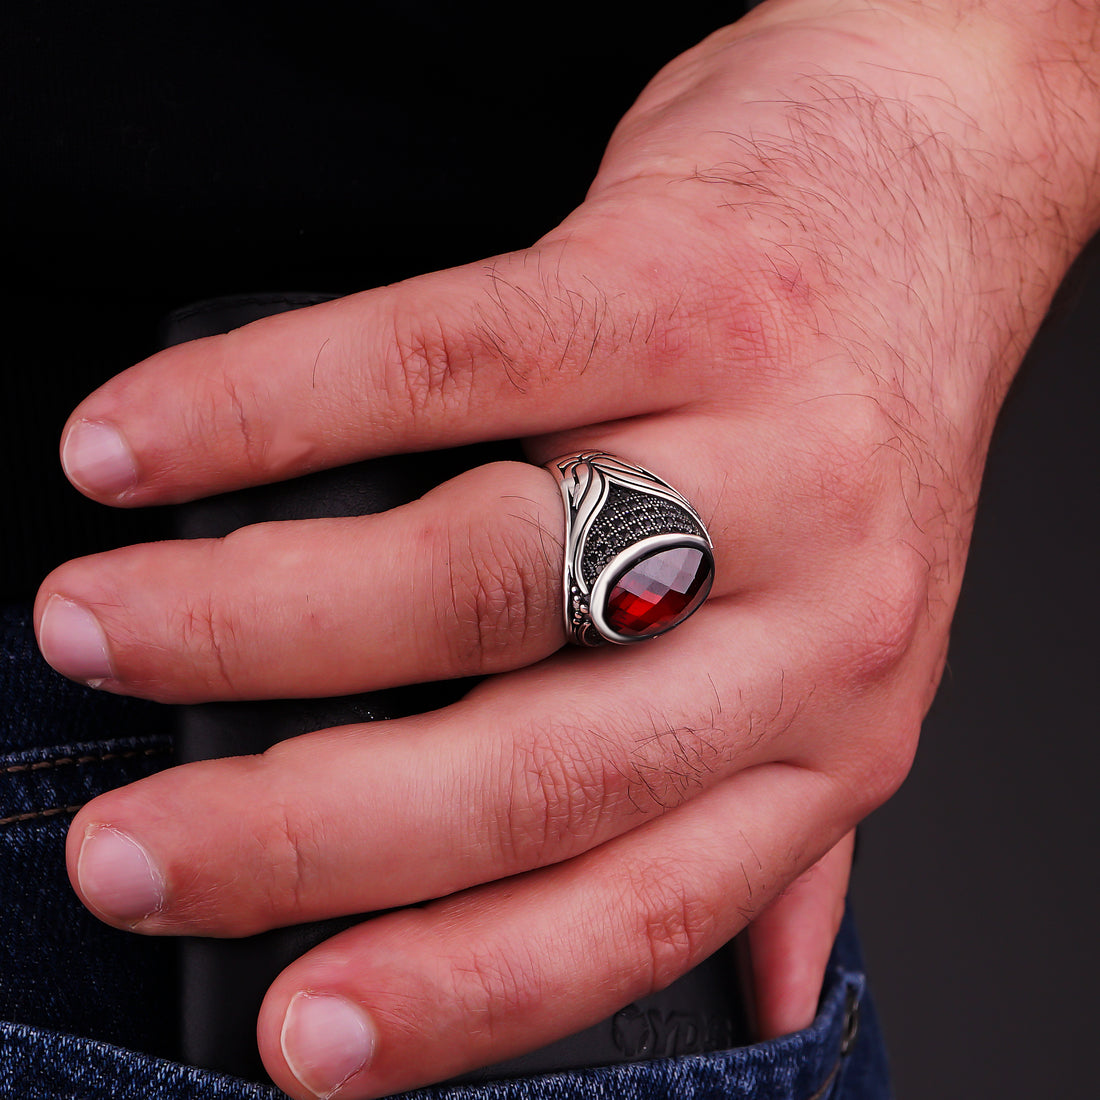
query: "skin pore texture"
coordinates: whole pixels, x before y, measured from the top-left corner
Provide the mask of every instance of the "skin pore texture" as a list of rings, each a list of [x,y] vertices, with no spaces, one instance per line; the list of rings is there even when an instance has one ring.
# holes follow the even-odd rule
[[[159,354],[112,379],[74,411],[61,444],[68,478],[94,500],[125,507],[179,501],[363,458],[494,438],[523,438],[530,462],[481,467],[383,516],[257,525],[223,539],[131,547],[64,564],[44,581],[35,610],[40,645],[54,668],[104,689],[169,701],[328,695],[451,676],[496,673],[454,707],[414,718],[311,734],[254,757],[188,764],[99,797],[78,813],[68,840],[73,887],[104,921],[145,934],[238,936],[301,921],[428,902],[365,922],[300,958],[272,985],[258,1023],[259,1046],[274,1081],[292,1096],[377,1097],[454,1075],[574,1032],[672,980],[748,925],[759,1032],[770,1037],[809,1023],[844,900],[853,827],[903,781],[943,666],[988,440],[1009,383],[1068,265],[1098,225],[1098,9],[1083,3],[769,2],[660,72],[616,130],[586,202],[533,247],[265,321]],[[625,650],[564,651],[559,599],[563,521],[557,487],[538,463],[581,449],[605,449],[651,468],[690,498],[709,524],[718,563],[712,599],[691,621],[659,641]]]

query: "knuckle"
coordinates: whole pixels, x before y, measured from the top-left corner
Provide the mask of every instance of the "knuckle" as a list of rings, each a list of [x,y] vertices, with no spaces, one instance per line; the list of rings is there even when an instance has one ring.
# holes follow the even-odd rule
[[[893,678],[905,663],[928,613],[929,584],[926,564],[904,546],[900,546],[870,562],[863,572],[864,581],[852,583],[842,600],[844,607],[838,614],[834,672],[842,683],[858,692],[875,687]]]
[[[898,724],[892,737],[887,740],[878,753],[868,786],[868,804],[866,812],[876,809],[896,793],[907,777],[912,767],[920,734],[921,722],[918,717]]]
[[[449,577],[447,591],[436,595],[444,601],[438,608],[442,635],[448,639],[455,672],[490,672],[512,667],[531,643],[543,635],[554,611],[549,572],[536,540],[507,517],[496,523],[472,516],[466,523],[443,530],[437,552],[446,559],[439,575]]]
[[[237,331],[215,338],[211,346],[209,368],[191,378],[191,400],[179,405],[185,414],[184,435],[188,445],[179,452],[193,460],[195,455],[216,455],[223,463],[228,453],[251,474],[259,476],[265,472],[270,442],[268,428],[254,396],[243,387],[237,375],[239,336]]]
[[[190,685],[232,697],[238,694],[236,659],[239,648],[241,628],[234,610],[210,592],[189,592],[182,602],[171,609],[167,633],[169,639],[176,639],[176,645],[187,661],[187,680],[199,681]],[[176,679],[183,680],[182,674],[176,673]]]
[[[389,353],[382,358],[381,384],[390,399],[388,403],[396,415],[404,419],[411,414],[414,420],[428,413],[462,415],[468,410],[474,378],[475,355],[469,343],[442,318],[417,304],[405,305],[398,302],[393,310]]]
[[[492,1045],[496,1036],[514,1026],[515,1021],[530,1018],[530,1014],[540,1007],[542,985],[534,957],[528,952],[515,953],[498,944],[480,947],[472,946],[460,957],[449,960],[451,1003],[456,1006],[468,1038],[476,1037],[488,1046]]]
[[[324,846],[323,824],[295,807],[291,799],[281,796],[270,769],[271,759],[267,754],[215,762],[233,769],[235,782],[230,789],[235,808],[241,806],[262,807],[262,811],[235,812],[236,827],[231,835],[221,834],[221,841],[194,852],[184,865],[174,868],[171,921],[196,933],[232,937],[250,936],[277,926],[316,916],[315,897]],[[211,818],[220,819],[225,804],[211,803]],[[208,769],[214,762],[185,765],[187,769]],[[152,811],[163,814],[163,805]]]
[[[259,757],[256,779],[264,785],[266,812],[256,820],[250,841],[255,857],[252,876],[244,876],[252,905],[240,907],[243,915],[256,927],[267,927],[310,912],[311,901],[319,886],[317,868],[323,866],[322,857],[325,847],[322,822],[313,815],[300,813],[288,799],[272,797],[266,784],[265,765],[268,757]]]
[[[893,714],[880,719],[876,730],[850,747],[846,759],[834,773],[843,786],[842,799],[851,811],[853,824],[877,809],[897,792],[908,775],[916,752],[921,726],[921,709],[915,706],[895,707]]]
[[[852,394],[837,394],[807,403],[798,413],[797,430],[792,434],[793,484],[797,511],[812,523],[817,538],[847,549],[864,545],[869,537],[887,537],[900,530],[921,546],[928,544],[928,526],[943,509],[938,487],[951,480],[930,454],[918,426],[908,422],[908,408],[891,395],[873,392],[854,382]]]
[[[620,883],[617,910],[628,915],[626,932],[629,954],[639,972],[640,983],[647,992],[656,992],[666,987],[691,968],[712,943],[718,931],[716,915],[712,906],[692,894],[685,882],[683,864],[679,860],[671,859],[628,868]]]
[[[262,596],[265,586],[230,582],[230,578],[261,577],[262,564],[272,558],[268,525],[258,524],[240,528],[223,537],[188,542],[186,557],[177,560],[180,595],[164,606],[158,636],[163,642],[153,659],[145,662],[173,701],[194,701],[205,697],[235,699],[255,692],[257,668],[255,659],[258,631],[266,620]],[[157,563],[164,569],[164,558]],[[154,652],[147,644],[144,651]]]
[[[262,420],[254,415],[252,402],[246,398],[230,371],[225,370],[218,376],[218,386],[214,392],[214,398],[220,406],[230,409],[238,438],[239,451],[248,469],[257,474],[262,474],[266,467],[267,437],[262,425]]]
[[[806,497],[805,505],[809,515],[818,516],[824,511],[834,532],[845,538],[859,538],[872,526],[888,495],[887,483],[900,458],[895,441],[896,429],[887,422],[886,412],[871,394],[858,394],[845,399],[840,410],[814,411],[815,418],[805,425],[802,434],[806,456],[803,491]]]
[[[526,738],[518,737],[506,766],[504,811],[492,825],[491,843],[509,868],[526,869],[545,865],[593,845],[612,806],[619,801],[616,791],[622,780],[592,747],[584,733],[559,726]]]
[[[506,536],[492,543],[491,547],[481,546],[472,559],[476,563],[469,594],[470,616],[477,635],[477,649],[483,662],[493,663],[523,641],[528,631],[528,610],[531,568],[522,547],[516,545],[517,540]]]
[[[623,830],[627,821],[647,820],[672,810],[716,782],[730,765],[724,732],[704,726],[674,728],[666,722],[642,723],[637,714],[626,719],[618,709],[592,715],[593,728],[558,720],[534,719],[517,731],[496,766],[501,768],[502,810],[489,821],[488,842],[505,866],[518,870],[544,865],[583,852]]]

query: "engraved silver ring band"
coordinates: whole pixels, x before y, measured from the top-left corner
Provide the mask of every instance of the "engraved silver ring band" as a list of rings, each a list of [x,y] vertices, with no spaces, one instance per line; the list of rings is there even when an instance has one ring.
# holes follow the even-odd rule
[[[630,644],[656,637],[678,626],[699,608],[706,599],[714,579],[713,545],[702,518],[682,495],[650,471],[604,452],[586,452],[557,459],[546,465],[559,482],[566,510],[565,559],[563,581],[564,620],[569,639],[577,645]]]

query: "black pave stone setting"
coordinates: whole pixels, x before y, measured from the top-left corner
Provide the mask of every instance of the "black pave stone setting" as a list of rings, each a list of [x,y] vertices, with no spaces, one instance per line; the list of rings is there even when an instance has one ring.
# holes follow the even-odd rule
[[[705,532],[689,512],[670,501],[613,485],[604,504],[586,536],[581,566],[583,579],[590,590],[603,569],[617,554],[638,541],[655,535],[687,533],[705,538]]]

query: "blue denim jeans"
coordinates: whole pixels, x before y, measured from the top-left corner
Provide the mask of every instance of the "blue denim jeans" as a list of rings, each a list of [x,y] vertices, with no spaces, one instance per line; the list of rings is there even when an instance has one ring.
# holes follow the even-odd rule
[[[0,610],[0,1015],[0,1100],[280,1100],[280,1090],[180,1064],[178,1060],[177,958],[174,941],[130,935],[103,926],[81,906],[69,887],[63,863],[67,825],[77,807],[101,792],[172,765],[172,711],[156,705],[86,690],[55,675],[38,656],[26,607]],[[720,1100],[886,1100],[890,1093],[881,1036],[867,989],[851,919],[846,918],[831,958],[818,1017],[807,1030],[767,1043],[717,1052],[528,1076],[474,1085],[442,1085],[408,1094],[417,1100]]]

